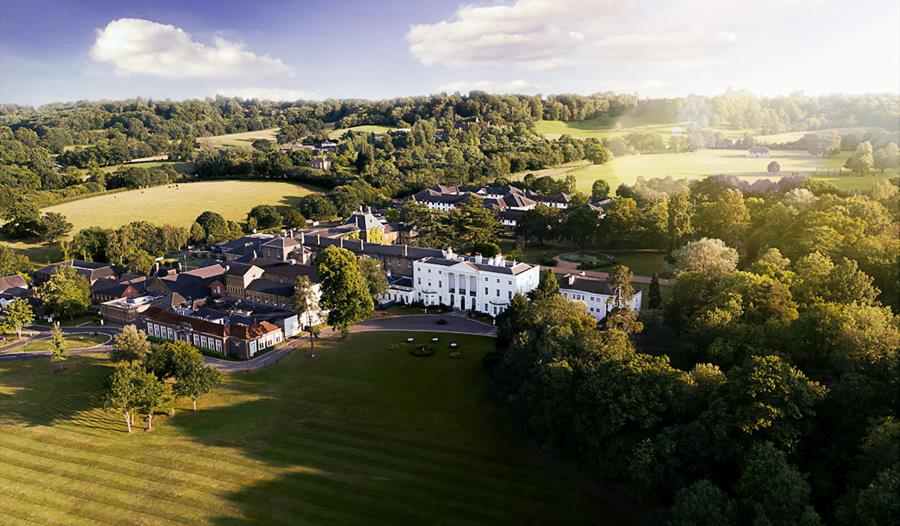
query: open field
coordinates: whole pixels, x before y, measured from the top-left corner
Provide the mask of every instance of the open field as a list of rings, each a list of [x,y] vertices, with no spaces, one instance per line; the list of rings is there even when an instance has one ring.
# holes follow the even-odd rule
[[[154,223],[189,227],[197,216],[205,210],[216,211],[229,220],[244,220],[248,211],[254,206],[262,204],[284,205],[293,204],[301,197],[316,191],[309,187],[285,182],[224,180],[220,181],[205,181],[162,186],[98,196],[49,207],[43,210],[61,213],[74,225],[73,232],[93,225],[111,229],[133,221],[148,221]]]
[[[62,213],[73,225],[72,235],[84,228],[95,226],[114,228],[133,221],[148,221],[152,223],[189,227],[200,213],[209,210],[219,213],[228,220],[243,221],[251,208],[260,204],[285,205],[295,205],[300,197],[316,192],[316,188],[285,182],[263,181],[221,180],[186,183],[99,195],[47,207],[42,212],[52,211]],[[11,247],[23,253],[36,263],[44,263],[59,259],[61,255],[58,245],[49,245],[16,241],[8,241]]]
[[[105,358],[94,356],[70,358],[65,373],[52,374],[46,361],[0,362],[0,487],[4,497],[0,523],[33,521],[42,523],[263,524],[623,524],[584,493],[572,472],[526,443],[490,395],[481,360],[493,342],[478,337],[441,335],[437,355],[421,359],[387,347],[405,340],[406,332],[351,335],[345,342],[322,344],[314,361],[298,350],[279,364],[265,370],[226,377],[225,383],[200,401],[198,413],[191,412],[189,402],[178,402],[176,417],[157,416],[153,431],[126,436],[121,418],[99,409],[99,392],[111,366]],[[445,346],[452,340],[460,343],[463,359],[449,359]],[[414,333],[418,341],[430,340],[431,334]]]
[[[841,135],[851,133],[856,134],[861,137],[868,132],[880,130],[879,128],[869,127],[852,127],[850,128],[834,128],[819,130],[788,132],[778,134],[762,135],[756,135],[757,143],[770,144],[783,144],[793,142],[798,140],[808,133],[817,134],[832,134]]]
[[[578,139],[593,138],[602,139],[617,136],[622,136],[632,133],[657,133],[667,139],[674,130],[684,132],[687,128],[687,123],[659,123],[623,116],[614,121],[593,119],[578,121],[540,120],[535,125],[536,131],[551,139],[555,139],[565,134]],[[869,127],[839,128],[781,133],[777,134],[763,135],[759,129],[741,129],[728,127],[727,124],[716,128],[708,128],[716,132],[720,132],[726,137],[733,139],[740,139],[747,133],[755,137],[758,143],[767,144],[783,144],[796,141],[808,133],[822,134],[827,133],[841,134],[854,133],[861,135],[878,129]]]
[[[374,133],[377,135],[382,135],[394,128],[390,126],[372,125],[363,125],[347,128],[341,128],[333,130],[328,133],[328,137],[331,139],[335,139],[339,138],[348,131],[368,133]]]
[[[700,179],[710,175],[721,174],[737,175],[751,182],[760,178],[772,179],[773,175],[766,172],[766,166],[773,160],[778,161],[781,167],[781,175],[787,175],[793,172],[815,176],[832,183],[844,190],[869,190],[876,181],[897,175],[897,171],[867,176],[836,175],[850,153],[831,158],[820,158],[803,152],[790,150],[773,150],[771,158],[747,158],[742,150],[702,150],[697,152],[635,155],[619,157],[604,165],[592,165],[567,172],[577,177],[578,190],[589,194],[594,180],[604,178],[613,190],[623,183],[632,185],[639,176],[646,179],[670,176],[676,179]]]
[[[275,142],[278,128],[267,129],[240,133],[203,137],[198,138],[198,142],[200,146],[217,148],[215,147],[227,146],[248,148],[252,148],[252,142],[257,139],[266,139]]]

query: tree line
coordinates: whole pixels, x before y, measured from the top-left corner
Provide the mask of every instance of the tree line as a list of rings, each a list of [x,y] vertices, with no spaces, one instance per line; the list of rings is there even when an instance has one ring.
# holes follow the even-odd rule
[[[852,260],[834,262],[817,251],[791,262],[772,247],[738,271],[739,253],[721,240],[702,238],[675,250],[672,297],[663,310],[666,326],[659,326],[653,311],[637,316],[621,301],[631,296],[628,273],[619,267],[610,277],[612,313],[599,325],[582,304],[559,296],[553,273],[545,273],[530,302],[517,296],[498,321],[497,350],[488,358],[488,368],[532,434],[546,446],[577,457],[604,479],[618,481],[647,503],[666,505],[669,524],[890,524],[900,517],[896,498],[900,460],[896,446],[900,433],[896,412],[900,382],[897,351],[900,346],[900,319],[877,301],[878,290]],[[642,351],[645,323],[651,333],[662,331],[666,345]]]

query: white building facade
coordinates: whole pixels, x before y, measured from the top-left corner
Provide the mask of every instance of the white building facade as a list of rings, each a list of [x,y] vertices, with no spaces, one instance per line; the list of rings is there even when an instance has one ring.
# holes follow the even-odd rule
[[[504,260],[500,255],[493,258],[455,256],[451,253],[444,258],[431,257],[413,262],[413,285],[417,301],[421,301],[425,306],[447,306],[458,309],[474,311],[496,317],[505,310],[515,293],[525,294],[538,287],[540,267],[524,263]]]
[[[589,313],[598,320],[604,319],[611,308],[610,301],[614,293],[609,289],[607,281],[568,274],[558,278],[560,294],[571,300],[580,302],[585,304]],[[640,311],[642,299],[642,292],[637,290],[634,297],[630,303],[631,308],[638,312]]]

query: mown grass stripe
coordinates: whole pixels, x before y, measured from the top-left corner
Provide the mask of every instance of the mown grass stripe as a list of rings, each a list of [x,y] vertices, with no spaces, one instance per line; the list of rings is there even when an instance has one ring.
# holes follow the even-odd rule
[[[391,454],[386,461],[369,453],[369,448],[352,449],[334,449],[329,444],[338,440],[334,438],[330,441],[305,441],[301,444],[289,443],[275,451],[273,442],[266,445],[268,454],[283,461],[291,460],[298,464],[309,464],[311,450],[324,450],[323,454],[315,457],[316,464],[323,462],[330,464],[326,470],[338,472],[348,470],[347,459],[354,459],[354,468],[366,475],[406,479],[416,483],[416,489],[432,489],[443,495],[454,495],[455,499],[465,500],[470,504],[483,502],[487,504],[507,500],[514,501],[522,496],[522,489],[512,492],[509,487],[520,485],[520,479],[477,476],[479,491],[471,482],[472,472],[462,470],[458,473],[451,473],[433,465],[429,459],[418,460],[413,463],[406,462],[401,451]],[[180,463],[188,464],[203,455],[202,451],[185,451],[178,447],[168,448],[174,458],[160,458],[158,464],[142,464],[143,468],[137,472],[143,477],[154,477],[155,470],[181,470],[176,465]],[[209,459],[219,467],[232,461],[217,455]],[[527,484],[531,499],[540,499],[541,494],[533,485]],[[246,463],[233,465],[236,472],[241,472],[247,469]],[[194,463],[193,468],[209,469],[208,463]],[[108,460],[108,464],[121,465],[123,459]],[[486,497],[484,490],[491,486],[491,496]],[[421,481],[423,473],[428,475],[430,480]],[[165,474],[162,482],[168,482],[169,477]],[[100,457],[106,456],[101,453],[94,453]]]
[[[114,508],[80,496],[71,494],[51,485],[42,485],[39,491],[23,491],[23,488],[27,489],[33,481],[33,475],[27,475],[17,474],[11,470],[4,468],[0,473],[0,480],[9,482],[8,495],[18,501],[30,503],[29,509],[33,509],[43,517],[41,521],[47,524],[66,524],[76,522],[82,523],[113,524],[119,522],[126,509],[119,506]]]
[[[460,499],[461,485],[448,485],[434,498],[426,489],[430,480],[422,480],[409,473],[402,472],[398,474],[408,479],[406,484],[393,483],[383,488],[370,488],[358,480],[372,478],[348,475],[319,477],[313,487],[304,482],[303,491],[318,491],[320,498],[339,498],[356,495],[356,501],[363,500],[369,502],[367,509],[386,507],[381,503],[388,502],[387,507],[395,512],[403,512],[408,504],[401,504],[404,500],[424,504],[426,508],[479,520],[498,519],[495,512],[485,513],[466,505],[464,501],[452,502]],[[87,480],[99,485],[108,486],[118,483],[127,490],[151,492],[154,498],[171,502],[173,494],[167,489],[177,487],[177,480],[149,481],[143,469],[110,472],[98,466],[84,466],[73,463],[56,456],[60,452],[52,448],[47,451],[49,458],[37,457],[42,453],[31,449],[32,464],[59,476]],[[20,443],[10,444],[9,449],[19,451],[18,447],[29,450]],[[153,485],[163,485],[162,491],[154,491]],[[185,494],[178,495],[194,501],[195,505],[200,503]],[[127,478],[120,480],[116,477],[134,477],[136,481],[132,481]],[[341,458],[332,456],[331,461],[340,462]],[[107,461],[114,465],[125,465],[121,462]],[[336,472],[347,471],[338,466]],[[389,520],[390,515],[385,515],[382,519]],[[219,473],[211,473],[217,479]],[[487,507],[483,510],[492,510]]]
[[[458,459],[461,464],[476,466],[480,471],[491,470],[504,474],[529,475],[529,471],[497,460],[496,455],[486,455],[476,450],[468,450],[448,447],[438,441],[412,440],[408,437],[401,439],[386,430],[377,431],[336,425],[327,419],[317,418],[302,421],[299,431],[305,433],[320,433],[323,438],[331,439],[338,438],[344,443],[350,444],[356,442],[369,445],[374,444],[381,445],[402,446],[404,451],[413,452],[421,451],[431,456],[439,456],[449,460]]]
[[[232,489],[236,484],[228,484],[218,476],[214,479],[197,473],[176,468],[172,462],[181,462],[185,456],[183,451],[166,458],[160,458],[159,464],[150,464],[137,459],[98,453],[93,453],[90,460],[91,466],[152,482],[165,484],[184,483],[202,487],[202,494],[215,493]],[[37,456],[45,456],[56,460],[77,463],[85,459],[82,451],[48,443],[35,443],[34,441],[18,442],[21,437],[11,436],[9,440],[5,440],[4,447],[30,453]],[[193,464],[192,467],[210,470],[210,464]],[[236,476],[239,468],[235,463],[235,483],[245,478]],[[218,462],[216,467],[221,467],[222,463]],[[222,475],[220,469],[217,474]],[[244,469],[246,473],[246,463]]]
[[[466,351],[465,360],[418,360],[385,349],[406,335],[373,333],[323,345],[316,361],[295,352],[275,367],[241,375],[226,375],[225,383],[203,399],[196,414],[179,402],[176,417],[160,416],[153,432],[126,435],[120,416],[108,413],[99,406],[103,378],[110,373],[109,360],[100,356],[74,356],[64,374],[49,374],[46,364],[0,363],[0,413],[19,423],[0,428],[0,469],[20,492],[30,494],[6,515],[22,515],[40,523],[163,523],[372,525],[574,523],[604,518],[579,490],[557,478],[551,465],[534,459],[501,411],[483,392],[487,381],[480,362],[491,340],[460,336],[459,343]],[[83,518],[65,521],[80,511]]]
[[[380,437],[372,434],[368,440],[355,439],[353,431],[342,432],[316,431],[316,423],[312,421],[311,425],[306,425],[289,437],[280,437],[279,440],[289,440],[295,437],[307,437],[311,440],[353,448],[359,448],[389,455],[397,455],[404,459],[420,460],[466,471],[477,469],[479,475],[494,476],[505,478],[510,477],[526,477],[534,474],[532,470],[518,469],[496,462],[484,463],[480,460],[456,454],[446,454],[436,445],[429,447],[422,443],[414,445],[408,443],[396,443],[385,437]],[[523,484],[528,484],[526,479]]]
[[[31,484],[40,479],[42,489],[51,487],[60,493],[98,504],[118,507],[125,510],[167,520],[173,523],[188,524],[188,521],[173,513],[167,506],[181,507],[188,511],[188,506],[178,504],[162,495],[152,493],[151,499],[134,499],[135,494],[142,494],[142,481],[128,481],[120,479],[108,480],[97,475],[89,475],[90,466],[77,466],[73,469],[67,467],[67,463],[36,462],[32,456],[27,463],[17,457],[8,457],[3,459],[4,471],[8,470],[13,473],[18,473],[28,482],[27,475],[32,473]],[[147,503],[160,505],[151,508]]]
[[[487,503],[499,500],[517,500],[526,495],[529,499],[542,500],[540,488],[530,482],[514,478],[471,472],[478,467],[469,468],[445,465],[441,462],[428,459],[405,459],[400,451],[389,453],[375,452],[362,448],[351,448],[295,436],[276,442],[272,442],[258,452],[274,458],[292,459],[296,462],[304,462],[315,451],[321,452],[318,458],[324,461],[331,459],[338,461],[340,465],[347,465],[348,461],[352,462],[354,467],[367,474],[408,478],[418,481],[423,489],[433,489],[440,493],[457,492],[470,502],[483,500]],[[490,497],[484,497],[484,490],[488,490]]]
[[[173,488],[178,487],[175,480],[148,484],[140,469],[137,474],[125,473],[110,473],[94,466],[82,466],[56,458],[32,460],[32,464],[58,476],[68,478],[74,478],[107,487],[118,482],[127,490],[141,490],[154,498],[171,502],[171,493],[165,489],[161,492],[153,490],[152,485],[170,483],[164,488]],[[319,478],[314,482],[303,481],[299,488],[306,494],[314,493],[323,500],[339,500],[354,496],[353,501],[365,500],[368,504],[363,508],[370,510],[379,508],[378,504],[386,497],[392,496],[393,490],[389,491],[370,489],[358,484],[358,477],[342,477],[346,480],[336,480],[330,481]],[[378,519],[389,523],[394,514],[403,512],[404,508],[387,500],[390,511]],[[137,477],[134,482],[117,479],[116,475]],[[268,497],[261,491],[253,491],[254,497],[264,500]],[[432,502],[430,507],[440,506],[440,502]],[[211,473],[211,476],[218,478],[218,473]],[[374,519],[373,515],[367,515],[366,519]],[[398,493],[397,498],[404,496]],[[406,495],[407,500],[412,496]],[[312,503],[306,502],[307,507]],[[80,473],[87,472],[85,476]],[[464,513],[464,510],[456,510]]]
[[[32,518],[35,510],[29,507],[22,506],[23,501],[16,499],[7,499],[0,508],[0,524],[43,524]],[[4,495],[9,495],[5,490]]]
[[[100,466],[93,462],[86,464],[60,458],[57,454],[40,456],[41,461],[32,460],[39,455],[21,450],[17,450],[15,455],[3,461],[22,466],[22,463],[73,481],[87,482],[121,491],[150,494],[161,503],[169,507],[182,508],[186,511],[196,507],[216,507],[218,497],[213,493],[192,488],[172,479],[157,481],[150,480],[138,471],[129,470],[113,471]],[[235,486],[231,486],[226,490],[233,490]]]

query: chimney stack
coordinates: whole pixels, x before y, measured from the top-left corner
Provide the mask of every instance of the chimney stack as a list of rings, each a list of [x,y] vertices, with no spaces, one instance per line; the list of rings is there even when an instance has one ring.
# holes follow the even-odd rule
[[[364,242],[362,238],[361,237],[359,241],[360,247],[360,251],[361,253],[364,252]]]
[[[344,239],[343,237],[339,237],[339,244],[340,248],[343,248],[344,244]]]
[[[476,253],[474,257],[474,260],[476,264],[482,264],[483,262],[483,255],[480,253]]]
[[[575,275],[573,274],[569,274],[566,276],[567,282],[570,285],[574,285],[575,281]]]
[[[408,257],[408,251],[407,244],[404,244],[403,247],[403,255],[404,257]]]
[[[303,231],[301,229],[300,234],[300,243],[303,244],[304,244],[305,240],[305,235]]]

